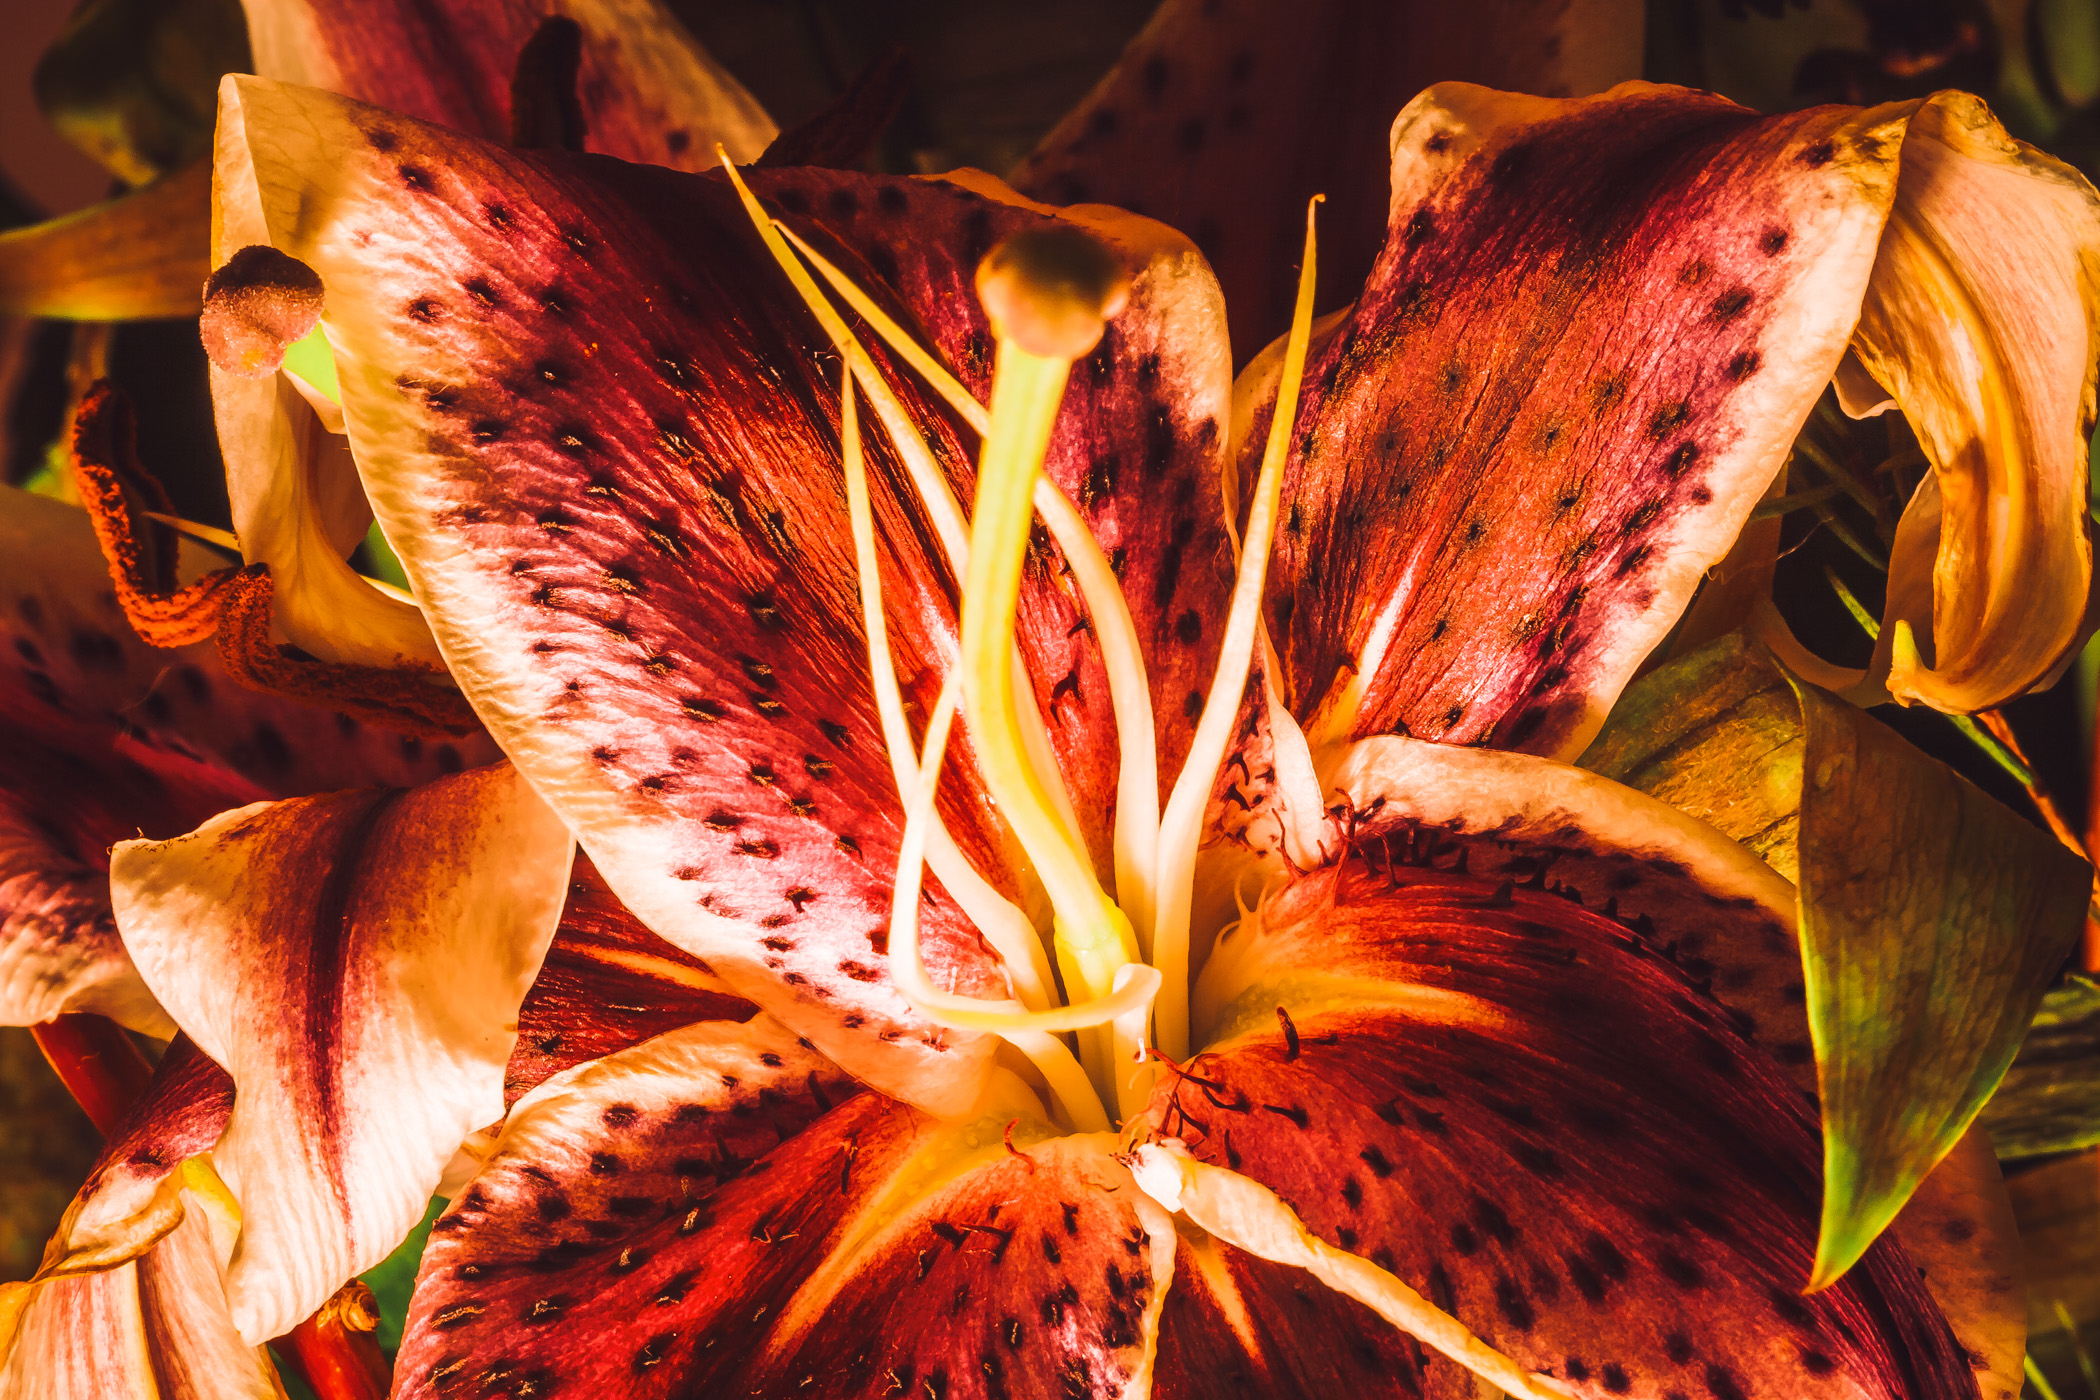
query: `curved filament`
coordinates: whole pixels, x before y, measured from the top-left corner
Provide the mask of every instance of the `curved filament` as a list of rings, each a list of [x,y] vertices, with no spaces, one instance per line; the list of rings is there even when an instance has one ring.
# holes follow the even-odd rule
[[[1316,277],[1315,211],[1320,195],[1308,204],[1304,253],[1292,324],[1260,472],[1249,509],[1247,530],[1216,673],[1188,756],[1167,803],[1158,841],[1157,911],[1153,939],[1153,962],[1164,974],[1164,989],[1156,1009],[1158,1042],[1170,1057],[1183,1058],[1188,1052],[1188,956],[1193,874],[1203,817],[1239,711],[1253,656],[1282,479],[1310,337],[1312,300]]]

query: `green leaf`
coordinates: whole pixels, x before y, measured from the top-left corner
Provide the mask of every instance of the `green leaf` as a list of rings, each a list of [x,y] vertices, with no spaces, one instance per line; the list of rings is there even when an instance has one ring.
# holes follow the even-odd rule
[[[2091,878],[2088,867],[2049,836],[1857,708],[1790,676],[1756,646],[1732,636],[1653,673],[1631,688],[1582,764],[1700,817],[1753,848],[1798,886],[1803,975],[1825,1122],[1825,1191],[1818,1257],[1810,1288],[1826,1286],[1851,1267],[1968,1127],[2005,1074],[2049,983],[2079,939]]]

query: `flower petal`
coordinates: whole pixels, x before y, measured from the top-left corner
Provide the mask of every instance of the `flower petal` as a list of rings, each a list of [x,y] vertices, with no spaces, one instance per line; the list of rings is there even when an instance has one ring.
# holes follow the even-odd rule
[[[1103,1139],[1048,1139],[1014,1156],[999,1139],[1005,1114],[983,1101],[970,1121],[945,1126],[851,1084],[766,1016],[744,1024],[692,1026],[552,1079],[517,1105],[485,1170],[433,1229],[398,1365],[402,1398],[455,1395],[461,1381],[490,1374],[610,1395],[845,1393],[891,1385],[938,1394],[982,1384],[991,1393],[1142,1394],[1153,1315],[1173,1256],[1168,1221],[1136,1191]],[[1011,1092],[1014,1114],[1032,1117],[1026,1092]]]
[[[1638,73],[1641,27],[1639,7],[1609,0],[1571,4],[1505,0],[1484,10],[1327,0],[1287,6],[1247,3],[1222,8],[1210,0],[1168,0],[1128,48],[1115,68],[1050,134],[1013,177],[1024,193],[1063,204],[1094,200],[1142,212],[1191,233],[1226,288],[1234,342],[1244,355],[1287,329],[1306,203],[1316,192],[1327,194],[1320,235],[1321,305],[1333,305],[1359,287],[1384,237],[1385,192],[1362,177],[1382,161],[1392,115],[1431,82],[1458,80],[1555,95],[1596,91]]]
[[[161,1058],[147,1087],[112,1130],[100,1156],[68,1208],[46,1253],[40,1276],[102,1270],[141,1255],[185,1213],[178,1197],[184,1183],[169,1181],[188,1159],[210,1151],[223,1133],[233,1105],[233,1081],[186,1037],[179,1034]]]
[[[476,0],[472,3],[413,3],[409,0],[353,0],[343,4],[310,0],[245,0],[258,75],[317,87],[493,140],[511,141],[513,84],[520,53],[549,16],[565,16],[581,29],[582,68],[576,81],[588,150],[628,160],[691,169],[711,167],[718,141],[740,161],[755,159],[777,132],[756,101],[698,45],[667,9],[653,0]]]
[[[1616,921],[1625,933],[1693,979],[1710,982],[1738,1031],[1784,1064],[1806,1067],[1813,1059],[1800,998],[1794,890],[1753,854],[1712,828],[1636,791],[1572,767],[1527,756],[1387,737],[1358,742],[1327,780],[1355,814],[1342,843],[1342,858],[1449,859],[1462,848],[1461,866],[1490,884],[1550,891]],[[1283,976],[1299,953],[1288,942],[1227,937],[1204,967],[1196,991],[1197,1028],[1214,1036],[1227,1033],[1247,987]],[[1256,1004],[1248,1014],[1265,1019],[1270,1007]]]
[[[1555,889],[1515,889],[1484,868],[1498,849],[1493,834],[1450,841],[1465,857],[1452,869],[1435,856],[1349,863],[1313,873],[1270,900],[1252,937],[1273,942],[1276,976],[1246,988],[1244,1029],[1162,1086],[1152,1108],[1158,1131],[1186,1138],[1200,1160],[1236,1170],[1275,1190],[1321,1240],[1370,1260],[1438,1304],[1519,1365],[1563,1379],[1583,1396],[1698,1390],[1717,1396],[1824,1394],[1844,1380],[1875,1397],[1973,1397],[1969,1365],[1899,1245],[1884,1239],[1839,1283],[1801,1298],[1816,1240],[1817,1154],[1813,1118],[1773,1063],[1738,1036],[1728,1015],[1642,939]]]
[[[1257,1394],[1275,1400],[1315,1400],[1355,1394],[1378,1395],[1396,1387],[1406,1395],[1439,1394],[1425,1385],[1430,1378],[1460,1383],[1455,1395],[1471,1397],[1474,1386],[1452,1363],[1438,1360],[1439,1370],[1431,1374],[1432,1353],[1360,1302],[1327,1288],[1298,1268],[1260,1258],[1183,1223],[1175,1254],[1175,1272],[1162,1315],[1154,1395],[1159,1400],[1201,1400]]]
[[[0,1320],[0,1397],[92,1397],[161,1395],[189,1400],[281,1395],[266,1355],[242,1342],[227,1316],[224,1289],[225,1254],[232,1246],[232,1225],[209,1175],[184,1165],[216,1143],[232,1111],[233,1082],[185,1037],[178,1037],[159,1062],[148,1087],[114,1127],[98,1160],[63,1218],[36,1279],[23,1287],[18,1328],[10,1341]],[[158,1378],[163,1389],[133,1385],[137,1375]]]
[[[10,737],[0,749],[0,1025],[31,1025],[68,1011],[97,1011],[143,1032],[168,1035],[174,1026],[146,989],[122,944],[108,898],[107,853],[112,843],[146,831],[160,838],[180,833],[218,811],[254,799],[257,790],[233,775],[132,741],[112,725],[64,713],[34,694],[13,675],[0,674],[0,730]]]
[[[512,768],[502,764],[409,790],[350,792],[237,809],[172,842],[120,844],[111,861],[118,923],[146,981],[184,1030],[235,1078],[237,1104],[214,1161],[243,1208],[242,1240],[227,1279],[232,1314],[243,1336],[257,1342],[290,1329],[349,1277],[381,1260],[416,1221],[450,1157],[466,1134],[502,1115],[502,1069],[513,1047],[516,1012],[550,939],[566,882],[570,838]]]
[[[234,77],[226,88],[222,151],[239,143],[271,210],[271,242],[322,273],[350,434],[382,521],[437,630],[452,671],[502,744],[577,833],[612,888],[643,921],[874,1084],[955,1111],[974,1099],[992,1048],[988,1038],[937,1032],[890,988],[882,958],[901,813],[869,682],[834,434],[835,390],[810,361],[821,335],[785,289],[724,182],[549,153],[517,155],[311,91]],[[885,588],[907,659],[906,695],[931,707],[952,634],[944,571],[893,456],[873,452],[885,537],[897,542]],[[936,979],[963,993],[1005,995],[994,957],[945,898],[924,910],[926,957]],[[989,801],[959,783],[942,809],[961,843],[995,879],[1007,878]]]
[[[2094,366],[2100,326],[2100,195],[2073,169],[2007,136],[1977,97],[1949,93],[1919,106],[1902,144],[1902,179],[1855,340],[1859,367],[1894,397],[1934,466],[1933,485],[1914,496],[1897,534],[1876,668],[1892,666],[1888,694],[1951,711],[1983,710],[2047,683],[2092,629],[2085,621],[2092,566],[2086,511],[2087,442],[2094,412]],[[1926,659],[1922,664],[1892,653],[1896,621],[1908,622]]]
[[[0,233],[0,314],[86,320],[115,320],[196,315],[207,266],[211,177],[209,163],[201,161],[139,190],[53,220]]]
[[[87,516],[80,508],[12,488],[0,487],[0,638],[8,645],[0,660],[30,693],[55,712],[103,720],[139,744],[236,773],[270,796],[285,796],[366,784],[409,785],[495,759],[498,751],[483,737],[435,743],[378,730],[343,715],[243,688],[226,679],[214,646],[203,644],[170,649],[148,646],[133,633],[112,591],[108,569]],[[177,575],[186,582],[220,561],[185,546]]]
[[[12,1351],[0,1376],[0,1396],[7,1400],[110,1400],[114,1397],[156,1397],[160,1400],[283,1400],[284,1393],[266,1350],[245,1343],[228,1320],[224,1300],[225,1257],[203,1212],[193,1209],[141,1257],[104,1271],[55,1279],[40,1285],[26,1306]]]
[[[587,856],[579,854],[572,869],[566,905],[539,973],[518,1012],[519,1035],[505,1074],[505,1100],[510,1104],[554,1074],[696,1021],[746,1021],[758,1008],[731,993],[704,962],[651,934],[614,896]]]
[[[1566,756],[1579,751],[1640,659],[1664,636],[1707,568],[1727,551],[1845,349],[1895,186],[1903,113],[1828,108],[1765,119],[1705,93],[1630,85],[1598,98],[1556,103],[1449,84],[1428,91],[1394,125],[1389,240],[1358,302],[1333,324],[1308,367],[1285,492],[1288,516],[1271,570],[1271,617],[1286,698],[1317,746],[1382,731]],[[1276,369],[1272,353],[1242,373],[1243,477],[1257,461]]]

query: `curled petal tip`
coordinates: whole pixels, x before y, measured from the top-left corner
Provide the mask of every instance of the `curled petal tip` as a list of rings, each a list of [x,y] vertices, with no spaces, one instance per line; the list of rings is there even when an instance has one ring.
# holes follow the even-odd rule
[[[1067,224],[1024,229],[997,245],[978,267],[975,286],[997,335],[1040,357],[1072,361],[1090,352],[1099,341],[1106,321],[1123,311],[1129,300],[1129,278],[1120,260],[1094,236]]]
[[[200,332],[208,358],[221,371],[245,379],[265,379],[281,367],[287,349],[314,329],[324,309],[322,280],[310,267],[268,245],[244,246],[215,271],[206,283]]]

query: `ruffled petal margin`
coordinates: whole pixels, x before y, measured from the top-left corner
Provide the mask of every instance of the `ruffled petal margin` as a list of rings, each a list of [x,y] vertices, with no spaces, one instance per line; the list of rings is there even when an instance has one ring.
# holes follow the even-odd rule
[[[291,1329],[347,1279],[381,1260],[416,1221],[458,1144],[472,1131],[501,1117],[503,1070],[513,1048],[518,1007],[537,971],[561,908],[572,847],[567,832],[512,768],[501,764],[413,789],[341,793],[236,809],[171,842],[124,842],[112,855],[112,890],[119,926],[146,982],[181,1027],[234,1078],[238,1099],[214,1162],[242,1208],[241,1241],[228,1272],[229,1307],[241,1335],[256,1343]]]

